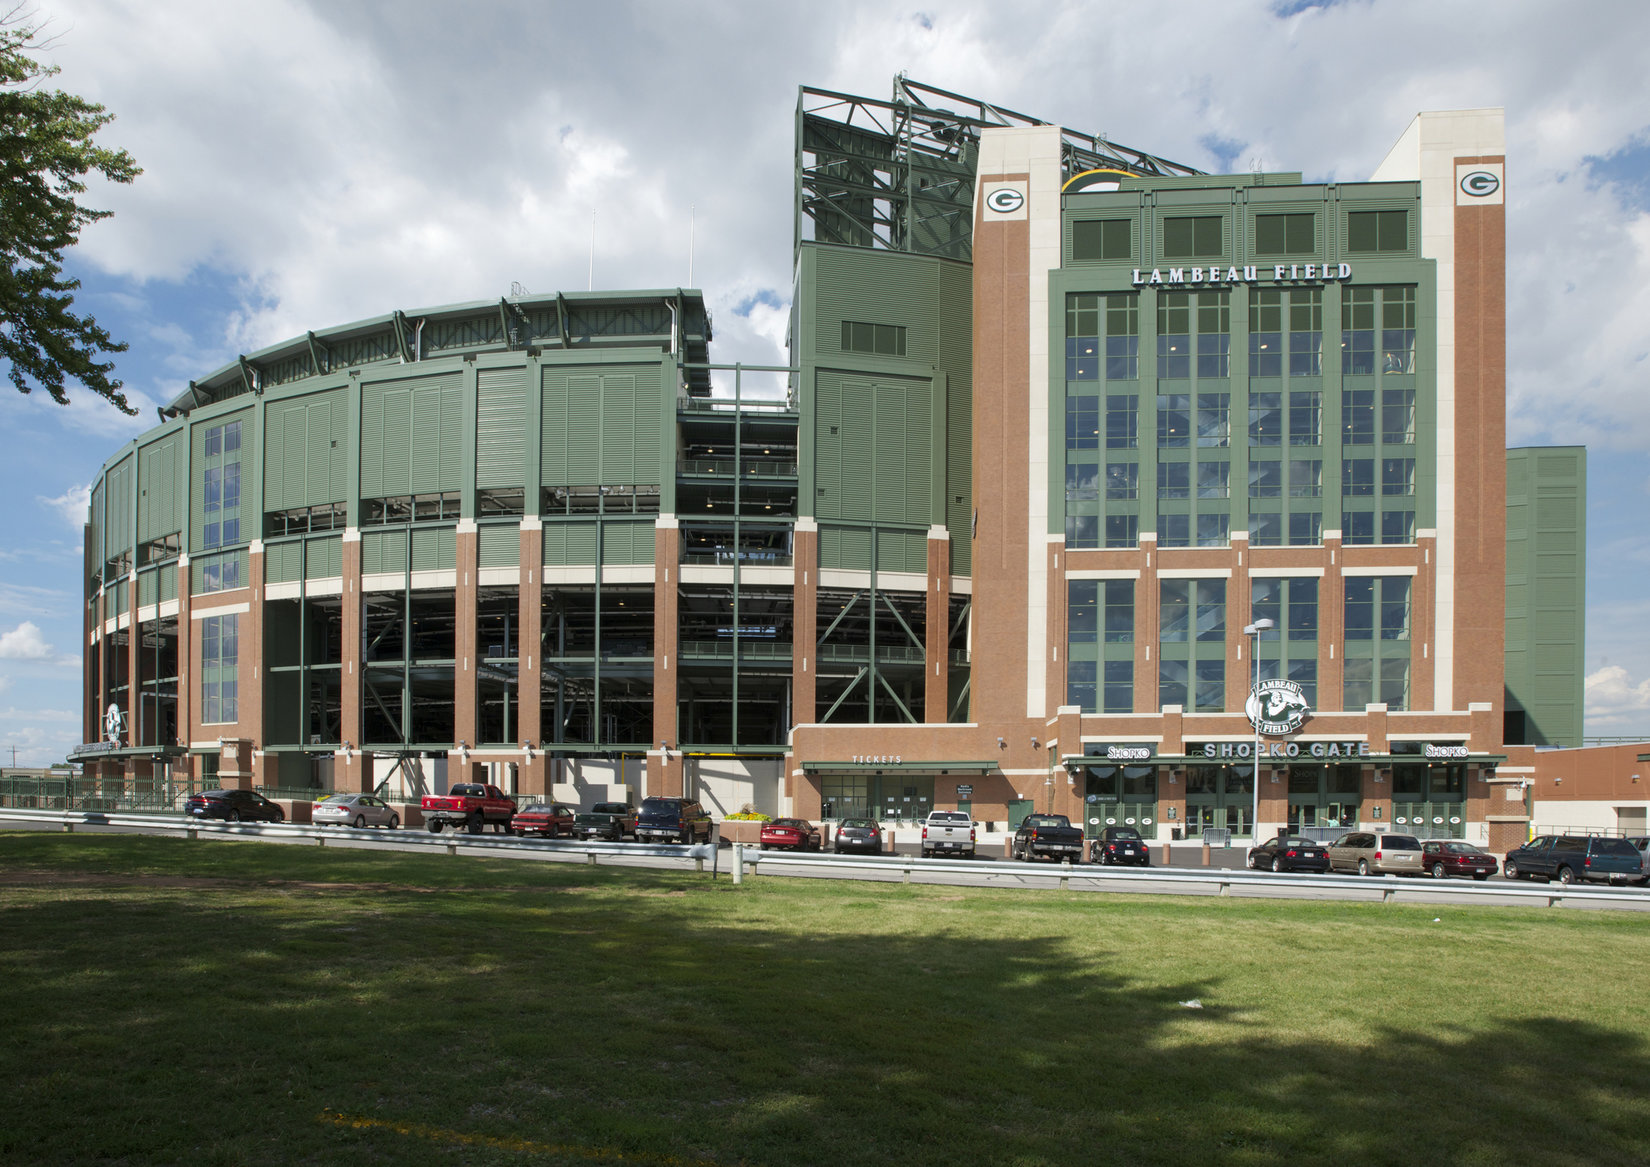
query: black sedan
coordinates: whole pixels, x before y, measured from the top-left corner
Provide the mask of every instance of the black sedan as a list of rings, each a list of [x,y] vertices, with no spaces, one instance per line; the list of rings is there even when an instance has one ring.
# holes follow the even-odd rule
[[[881,854],[884,848],[884,839],[878,823],[871,819],[844,819],[835,829],[833,841],[834,851],[839,854],[851,851],[874,854]]]
[[[1103,829],[1090,843],[1090,861],[1102,865],[1129,865],[1150,866],[1149,846],[1137,830],[1131,827],[1108,826]]]
[[[280,806],[254,791],[238,789],[217,789],[189,795],[184,804],[184,815],[193,818],[214,818],[231,822],[250,821],[284,822],[285,814]]]
[[[1324,844],[1298,836],[1284,833],[1252,849],[1248,856],[1248,866],[1253,869],[1280,872],[1293,871],[1328,872],[1331,867],[1327,848]]]

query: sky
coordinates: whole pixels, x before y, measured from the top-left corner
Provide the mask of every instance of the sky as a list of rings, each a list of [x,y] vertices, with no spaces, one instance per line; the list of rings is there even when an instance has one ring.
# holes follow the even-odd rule
[[[85,393],[65,407],[0,386],[5,506],[0,544],[0,763],[49,765],[80,740],[82,530],[88,487],[105,459],[156,421],[155,407],[239,355],[311,330],[387,313],[530,291],[699,286],[715,316],[715,361],[782,364],[790,276],[794,115],[799,85],[887,98],[896,72],[1206,170],[1301,170],[1309,180],[1366,180],[1419,110],[1506,108],[1508,244],[1508,445],[1586,444],[1589,458],[1587,735],[1650,735],[1650,385],[1650,6],[1639,1],[1425,0],[935,3],[625,3],[242,0],[36,0],[58,86],[104,104],[116,117],[98,142],[128,149],[145,171],[131,186],[92,186],[85,202],[115,214],[85,231],[67,266],[84,282],[77,302],[131,348],[116,358],[136,419]]]

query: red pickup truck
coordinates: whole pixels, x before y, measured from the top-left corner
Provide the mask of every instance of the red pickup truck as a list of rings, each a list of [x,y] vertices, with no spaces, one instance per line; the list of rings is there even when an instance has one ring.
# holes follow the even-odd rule
[[[480,834],[486,825],[493,824],[500,832],[509,833],[517,804],[495,786],[489,784],[460,783],[452,786],[445,795],[426,795],[421,800],[421,812],[430,832],[438,833],[448,824],[456,830],[461,826],[473,834]]]

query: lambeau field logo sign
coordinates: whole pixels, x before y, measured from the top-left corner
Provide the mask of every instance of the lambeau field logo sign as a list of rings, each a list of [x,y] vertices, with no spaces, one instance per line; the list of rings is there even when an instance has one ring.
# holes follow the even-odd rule
[[[1245,711],[1251,723],[1261,735],[1282,736],[1298,731],[1310,715],[1311,711],[1303,690],[1296,682],[1285,679],[1261,681],[1252,691],[1246,702]]]

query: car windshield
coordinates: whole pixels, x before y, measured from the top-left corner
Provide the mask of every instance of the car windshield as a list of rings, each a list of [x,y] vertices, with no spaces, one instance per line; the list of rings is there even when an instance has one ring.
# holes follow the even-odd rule
[[[485,788],[478,784],[458,784],[450,787],[449,794],[456,796],[485,796]]]
[[[679,815],[681,803],[668,799],[647,799],[642,803],[640,813],[646,815]]]

